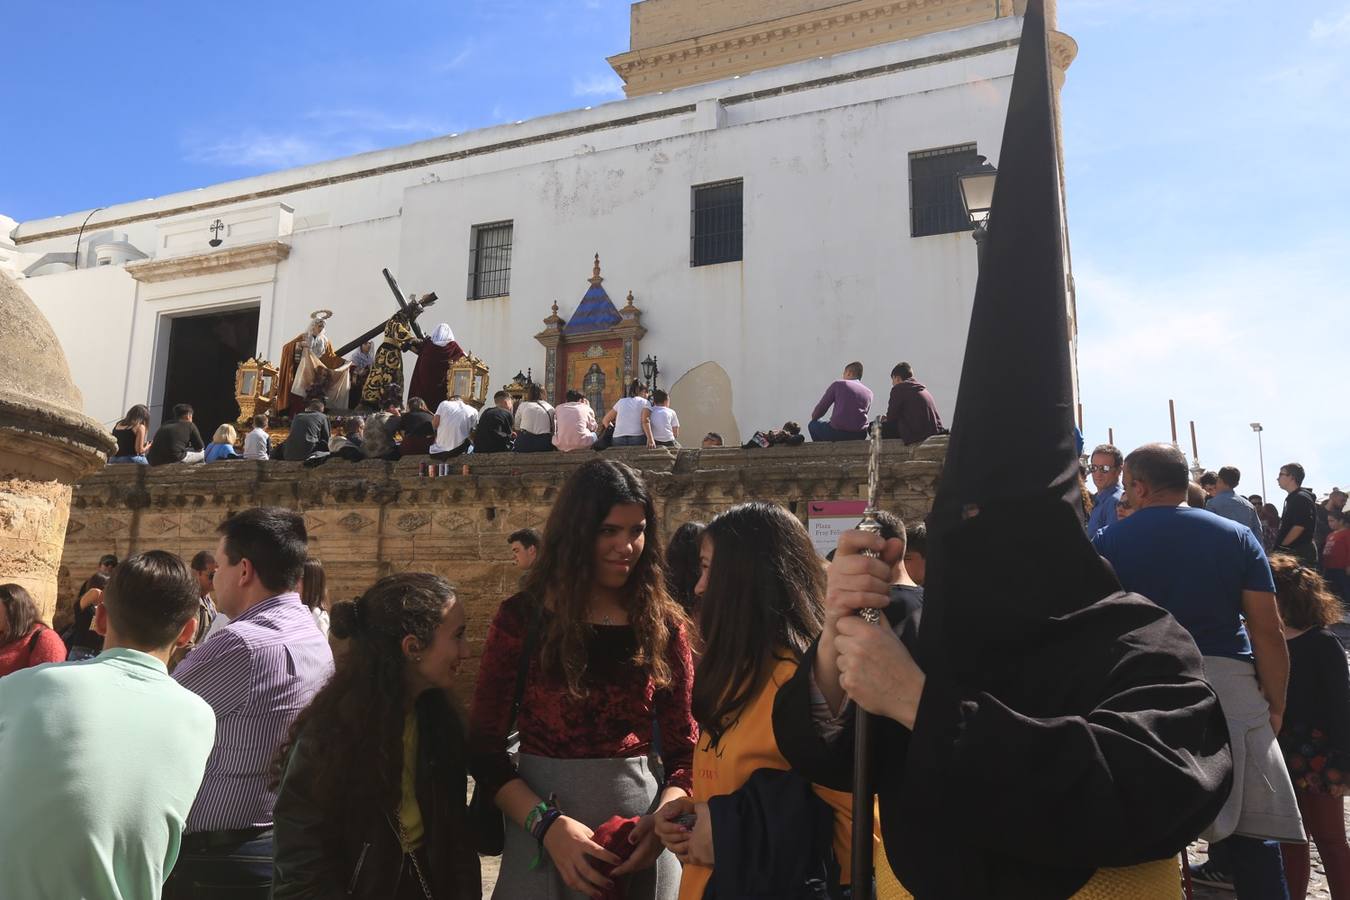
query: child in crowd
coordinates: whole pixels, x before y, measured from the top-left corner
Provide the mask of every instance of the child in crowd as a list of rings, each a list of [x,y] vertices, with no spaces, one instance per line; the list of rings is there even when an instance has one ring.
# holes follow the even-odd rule
[[[264,413],[253,416],[252,423],[252,429],[244,436],[244,447],[242,458],[249,460],[268,460],[271,452],[270,436],[267,430],[268,419]]]

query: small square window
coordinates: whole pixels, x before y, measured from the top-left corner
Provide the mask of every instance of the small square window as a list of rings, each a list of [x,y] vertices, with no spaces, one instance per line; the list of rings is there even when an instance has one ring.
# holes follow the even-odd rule
[[[973,228],[963,205],[957,174],[967,168],[978,164],[976,144],[967,144],[952,147],[909,153],[911,199],[911,235],[915,237],[968,231]]]
[[[513,221],[474,225],[471,230],[471,238],[467,298],[473,300],[509,295],[513,228]]]
[[[691,239],[691,266],[700,266],[743,260],[743,180],[737,180],[693,187]]]

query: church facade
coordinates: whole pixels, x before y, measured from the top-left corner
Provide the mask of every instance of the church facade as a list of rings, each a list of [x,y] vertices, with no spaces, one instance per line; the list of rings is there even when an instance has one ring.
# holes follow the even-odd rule
[[[717,0],[644,0],[633,5],[633,49],[610,59],[630,95],[624,100],[97,210],[17,223],[0,242],[0,264],[24,276],[23,287],[55,327],[91,417],[110,424],[134,403],[146,403],[158,423],[175,401],[233,410],[233,367],[248,356],[276,360],[282,346],[305,329],[314,310],[331,310],[327,335],[339,346],[387,318],[397,307],[380,270],[390,268],[404,293],[439,295],[421,323],[449,322],[460,345],[491,365],[493,388],[528,369],[557,396],[569,388],[592,393],[638,369],[621,340],[554,356],[556,339],[594,294],[597,256],[616,315],[642,333],[639,354],[654,355],[689,444],[713,429],[731,442],[792,419],[804,424],[824,388],[851,360],[862,360],[881,413],[893,364],[907,359],[951,417],[978,265],[954,175],[982,155],[996,160],[1021,23],[1012,0]],[[1053,55],[1059,80],[1073,57],[1072,40],[1057,34]]]

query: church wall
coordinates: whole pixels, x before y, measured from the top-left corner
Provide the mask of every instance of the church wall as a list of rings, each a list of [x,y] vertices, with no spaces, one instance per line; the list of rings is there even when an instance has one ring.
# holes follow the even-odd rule
[[[583,293],[592,253],[600,252],[607,289],[618,306],[631,288],[650,332],[641,349],[660,358],[664,387],[707,360],[723,366],[732,381],[735,418],[743,432],[805,418],[820,392],[850,358],[862,358],[872,388],[884,397],[891,365],[908,357],[950,416],[975,274],[974,244],[966,233],[910,239],[907,152],[974,140],[991,159],[996,156],[1015,47],[962,57],[961,51],[1011,39],[1018,23],[1003,20],[713,83],[206,188],[201,192],[114,207],[96,218],[141,214],[202,198],[272,190],[287,181],[331,181],[276,198],[295,210],[289,257],[267,270],[249,272],[261,310],[258,350],[273,361],[315,308],[333,309],[329,336],[339,345],[389,314],[394,305],[379,270],[389,266],[405,292],[436,290],[441,299],[427,319],[450,321],[461,343],[492,365],[494,387],[520,368],[542,369],[543,350],[533,338],[554,299],[567,318]],[[136,312],[131,341],[107,340],[81,348],[82,331],[64,326],[67,309],[92,310],[111,335],[121,335],[124,307],[66,286],[79,272],[27,279],[25,285],[54,323],[95,418],[113,420],[132,402],[154,401],[157,317],[226,302],[211,284],[239,285],[222,274],[141,287]],[[699,268],[689,267],[690,188],[731,176],[745,178],[745,261]],[[470,303],[464,299],[471,225],[508,218],[515,222],[511,297]],[[485,144],[505,145],[489,153],[338,183],[345,173]],[[113,226],[139,248],[152,249],[163,218]],[[69,249],[69,236],[23,242],[24,252]],[[59,228],[66,218],[20,225],[19,239]],[[532,136],[570,129],[580,132],[543,143],[529,143]],[[852,79],[849,73],[896,65],[888,74]],[[944,60],[904,69],[904,59]]]
[[[592,453],[470,457],[468,477],[461,475],[457,459],[450,478],[419,478],[417,460],[356,463],[334,462],[311,470],[294,463],[235,462],[161,467],[110,466],[76,485],[59,571],[58,596],[64,605],[104,553],[126,554],[164,548],[185,558],[216,545],[215,527],[230,513],[255,505],[282,505],[305,513],[312,554],[323,560],[332,599],[350,599],[383,574],[429,570],[455,583],[467,612],[472,662],[464,668],[460,686],[467,698],[489,622],[499,602],[513,592],[518,581],[505,537],[520,527],[542,527],[564,479]],[[805,520],[808,501],[864,498],[868,453],[866,445],[807,445],[796,448],[701,451],[609,451],[605,457],[624,460],[642,470],[656,498],[663,541],[686,520],[705,521],[740,501],[763,500],[782,504]],[[885,441],[881,474],[881,506],[913,521],[921,518],[930,507],[946,446],[946,438],[936,438],[915,447]]]

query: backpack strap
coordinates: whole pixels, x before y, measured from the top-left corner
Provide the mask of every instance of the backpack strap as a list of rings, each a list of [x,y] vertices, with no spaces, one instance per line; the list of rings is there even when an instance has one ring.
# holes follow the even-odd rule
[[[528,598],[527,626],[526,635],[518,668],[509,722],[507,728],[508,734],[514,729],[522,701],[529,665],[537,645],[542,622],[542,605]]]

